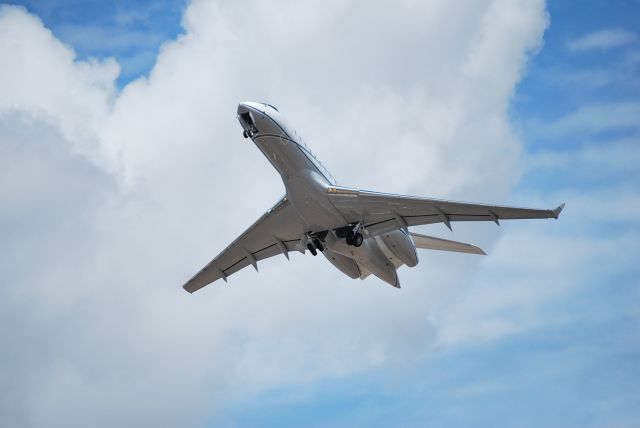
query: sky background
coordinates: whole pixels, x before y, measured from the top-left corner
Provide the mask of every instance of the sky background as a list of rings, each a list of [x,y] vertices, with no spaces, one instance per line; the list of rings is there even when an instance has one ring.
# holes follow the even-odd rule
[[[0,5],[0,328],[0,414],[4,425],[14,427],[133,426],[373,426],[636,427],[640,422],[640,175],[640,3],[636,1],[538,1],[510,0],[401,2],[318,1],[292,2],[32,0]],[[568,203],[559,220],[454,225],[453,234],[440,224],[416,230],[482,246],[488,257],[422,251],[417,268],[400,268],[401,291],[372,278],[353,282],[322,259],[297,254],[261,261],[259,275],[248,269],[189,296],[180,286],[284,194],[282,182],[258,150],[242,138],[234,109],[242,99],[276,104],[341,184],[389,192],[546,208]]]

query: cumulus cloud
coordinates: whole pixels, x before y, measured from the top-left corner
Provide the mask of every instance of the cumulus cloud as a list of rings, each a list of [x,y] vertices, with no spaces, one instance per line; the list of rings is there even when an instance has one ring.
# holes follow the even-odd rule
[[[390,191],[449,197],[504,200],[519,174],[521,147],[506,118],[507,105],[529,56],[539,45],[547,20],[543,1],[512,1],[400,3],[391,8],[373,8],[362,2],[216,2],[195,0],[183,14],[184,34],[163,46],[151,73],[116,91],[118,64],[112,59],[81,61],[24,8],[0,7],[0,144],[3,251],[0,307],[5,315],[0,334],[9,351],[0,355],[0,414],[15,425],[44,426],[181,425],[203,421],[232,401],[275,387],[352,374],[424,355],[435,345],[448,320],[429,317],[439,295],[451,297],[449,284],[467,284],[479,261],[455,259],[455,265],[424,255],[418,269],[400,271],[405,288],[400,292],[373,279],[362,282],[349,280],[322,260],[293,254],[291,264],[277,258],[262,262],[260,276],[247,269],[192,296],[179,286],[283,194],[282,182],[257,149],[243,139],[234,115],[238,100],[259,100],[277,104],[341,183]],[[490,246],[496,235],[482,229],[476,236]],[[464,335],[447,334],[447,347],[466,340]]]

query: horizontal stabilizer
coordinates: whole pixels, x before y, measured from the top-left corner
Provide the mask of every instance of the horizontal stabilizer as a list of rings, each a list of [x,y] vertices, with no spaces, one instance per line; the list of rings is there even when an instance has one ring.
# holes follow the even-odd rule
[[[473,254],[486,255],[484,251],[478,247],[473,245],[424,235],[411,232],[410,234],[415,244],[416,248],[446,251],[465,253]]]

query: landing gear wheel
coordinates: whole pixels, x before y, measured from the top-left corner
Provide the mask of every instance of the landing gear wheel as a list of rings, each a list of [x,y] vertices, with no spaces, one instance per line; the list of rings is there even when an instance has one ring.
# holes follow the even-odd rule
[[[360,247],[362,245],[363,241],[363,235],[357,232],[353,235],[352,241],[352,245],[356,247]]]
[[[313,244],[317,250],[321,251],[322,252],[324,251],[324,247],[320,241],[320,240],[316,238],[316,239],[313,240]]]
[[[353,246],[354,233],[353,231],[349,231],[346,236],[346,241],[347,245]]]
[[[306,245],[308,249],[314,257],[315,256],[317,255],[317,252],[314,246],[310,243]]]
[[[248,132],[246,131],[248,130],[244,130],[243,132],[243,136],[244,138],[248,138],[249,136]]]

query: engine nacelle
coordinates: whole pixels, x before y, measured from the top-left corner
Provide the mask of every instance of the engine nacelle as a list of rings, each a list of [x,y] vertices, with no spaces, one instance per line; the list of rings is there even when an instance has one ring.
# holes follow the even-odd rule
[[[410,236],[404,230],[396,230],[380,235],[383,241],[390,251],[400,260],[409,267],[415,267],[418,263],[418,257],[414,243]]]
[[[332,251],[325,247],[323,254],[333,265],[352,279],[356,279],[360,277],[361,273],[359,268],[357,264],[354,260],[350,258]]]

